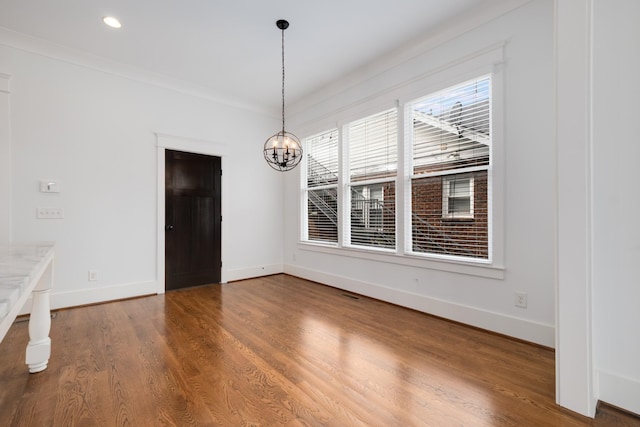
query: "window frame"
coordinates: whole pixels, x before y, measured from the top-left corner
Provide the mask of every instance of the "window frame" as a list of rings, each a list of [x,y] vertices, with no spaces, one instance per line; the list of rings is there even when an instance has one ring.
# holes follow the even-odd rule
[[[342,125],[342,139],[344,168],[345,172],[343,176],[345,208],[346,212],[343,223],[343,246],[375,251],[388,251],[395,252],[397,245],[397,193],[398,166],[400,154],[398,150],[397,141],[400,131],[397,118],[399,114],[397,104],[392,107],[382,109],[347,122]],[[395,168],[390,176],[368,177],[365,166],[364,179],[353,179],[352,170],[353,153],[351,149],[352,127],[361,127],[368,119],[375,120],[391,113],[395,118],[393,125],[395,129],[393,149],[395,157]],[[377,185],[393,185],[394,191],[393,212],[394,212],[392,225],[394,232],[393,239],[384,235],[385,224],[383,220],[382,230],[374,231],[361,229],[362,233],[379,233],[379,239],[388,242],[392,239],[392,247],[381,244],[368,244],[354,241],[353,216],[352,208],[353,204],[353,188]],[[385,125],[389,124],[385,117]]]
[[[475,180],[472,175],[465,173],[455,174],[442,176],[442,189],[443,193],[442,198],[442,218],[448,220],[454,220],[458,219],[467,220],[471,220],[475,219],[474,210]],[[449,204],[451,198],[463,198],[462,196],[451,196],[451,183],[462,180],[468,180],[469,193],[468,196],[463,197],[469,199],[469,209],[461,213],[449,212]],[[460,178],[461,175],[465,177]]]
[[[355,247],[344,244],[348,238],[348,230],[344,231],[344,221],[348,216],[349,192],[344,179],[348,172],[345,164],[348,160],[348,152],[342,144],[340,150],[340,185],[338,191],[342,206],[340,213],[343,223],[342,232],[337,246],[311,243],[302,239],[297,243],[298,250],[330,254],[415,267],[497,279],[504,279],[504,233],[505,229],[504,196],[504,42],[498,42],[430,70],[417,77],[396,84],[392,87],[381,88],[378,92],[333,112],[325,112],[316,123],[307,117],[307,127],[311,129],[328,128],[327,124],[337,125],[342,140],[344,124],[383,110],[390,105],[398,106],[398,170],[396,184],[396,236],[397,242],[395,250],[380,250],[368,247]],[[488,190],[488,241],[489,255],[487,259],[479,259],[446,255],[411,252],[411,212],[405,201],[410,199],[411,160],[410,147],[404,136],[411,120],[404,111],[407,104],[419,98],[416,94],[425,96],[482,76],[491,76],[491,95],[492,103],[491,126],[492,142],[490,148],[491,165],[485,167]]]
[[[406,118],[405,129],[405,151],[408,181],[407,198],[405,202],[405,253],[421,257],[441,256],[462,262],[473,262],[490,264],[494,263],[493,252],[493,227],[492,172],[494,157],[494,122],[495,118],[493,110],[495,93],[494,88],[494,72],[488,72],[475,74],[469,78],[445,85],[420,97],[415,97],[403,103]],[[448,166],[444,163],[435,162],[436,167],[433,171],[416,173],[414,169],[415,157],[413,135],[413,106],[443,94],[453,93],[488,79],[489,99],[489,138],[484,137],[478,132],[474,132],[472,140],[480,144],[486,144],[488,149],[488,162],[484,164],[467,164]],[[414,233],[412,197],[414,182],[423,178],[460,176],[467,174],[472,175],[481,171],[486,171],[487,177],[487,189],[486,198],[487,206],[486,219],[487,223],[486,236],[486,251],[484,246],[467,245],[458,243],[454,240],[450,240],[451,244],[447,242],[451,229],[445,232],[444,237],[435,239],[435,243],[440,250],[449,252],[443,255],[435,251],[421,251],[414,248]],[[451,226],[456,222],[467,222],[472,223],[477,220],[471,216],[446,216],[444,209],[444,188],[442,188],[440,214],[443,227],[448,222]],[[476,235],[480,239],[485,238],[483,229]],[[484,255],[474,257],[469,255],[475,253]],[[435,244],[427,242],[428,246]]]
[[[340,132],[338,128],[332,128],[306,137],[302,139],[303,146],[304,158],[301,164],[301,175],[303,184],[301,190],[301,225],[301,240],[305,242],[313,244],[328,245],[337,247],[340,241],[341,215],[340,216],[341,202],[339,189],[340,185],[340,149],[341,145]],[[313,186],[308,186],[308,177],[309,167],[308,163],[309,149],[309,145],[312,139],[329,134],[335,132],[337,139],[337,151],[336,155],[338,164],[337,179],[335,183]],[[309,192],[331,190],[335,188],[336,196],[336,241],[309,238]]]

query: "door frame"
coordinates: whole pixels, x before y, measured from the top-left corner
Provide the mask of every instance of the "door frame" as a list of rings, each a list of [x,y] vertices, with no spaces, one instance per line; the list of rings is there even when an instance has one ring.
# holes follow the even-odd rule
[[[165,293],[165,167],[165,153],[166,149],[186,152],[221,157],[221,169],[224,169],[228,149],[225,144],[202,140],[156,133],[157,163],[157,202],[156,225],[156,290],[159,295]],[[225,249],[224,238],[226,231],[224,220],[221,224],[221,258],[222,262],[220,283],[227,283],[227,274],[224,261]],[[228,189],[226,183],[229,180],[221,179],[221,211],[222,217],[226,216]]]

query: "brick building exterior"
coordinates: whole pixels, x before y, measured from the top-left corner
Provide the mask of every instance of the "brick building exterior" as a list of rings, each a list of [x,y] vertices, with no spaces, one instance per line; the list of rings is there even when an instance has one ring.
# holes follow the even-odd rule
[[[443,254],[488,259],[488,211],[487,188],[487,170],[474,172],[464,175],[471,175],[473,184],[473,216],[468,218],[448,218],[443,210],[443,176],[434,176],[414,179],[412,183],[412,206],[414,214],[412,218],[412,239],[414,252]]]

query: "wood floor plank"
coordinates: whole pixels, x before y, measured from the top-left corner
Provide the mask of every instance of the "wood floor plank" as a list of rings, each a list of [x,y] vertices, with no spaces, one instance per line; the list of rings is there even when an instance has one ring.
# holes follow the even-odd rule
[[[203,286],[162,295],[58,311],[52,322],[52,356],[47,371],[30,375],[24,363],[24,347],[28,339],[27,323],[15,323],[0,346],[0,426],[473,426],[640,426],[639,418],[603,404],[593,421],[555,405],[554,354],[551,350],[286,275],[278,275],[221,285]]]

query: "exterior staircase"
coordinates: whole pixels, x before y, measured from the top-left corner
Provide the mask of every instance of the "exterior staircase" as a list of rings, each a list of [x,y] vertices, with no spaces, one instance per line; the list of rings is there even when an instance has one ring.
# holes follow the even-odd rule
[[[418,223],[428,231],[413,230],[413,250],[417,252],[424,252],[433,251],[434,247],[438,249],[438,253],[451,253],[454,248],[456,254],[474,255],[472,252],[425,219],[412,213],[412,221]],[[352,243],[369,246],[378,246],[391,248],[395,247],[395,230],[391,233],[384,231],[384,224],[380,227],[367,227],[366,220],[364,216],[365,209],[351,209],[351,239]],[[337,188],[327,188],[316,191],[311,186],[307,192],[309,202],[337,228],[338,227],[337,196]],[[308,154],[308,185],[320,186],[338,184],[337,175]],[[395,210],[387,207],[380,200],[367,198],[352,190],[350,200],[358,206],[367,206],[368,211],[380,211],[383,219],[386,216],[395,216]],[[426,242],[429,248],[420,245],[415,241]]]

